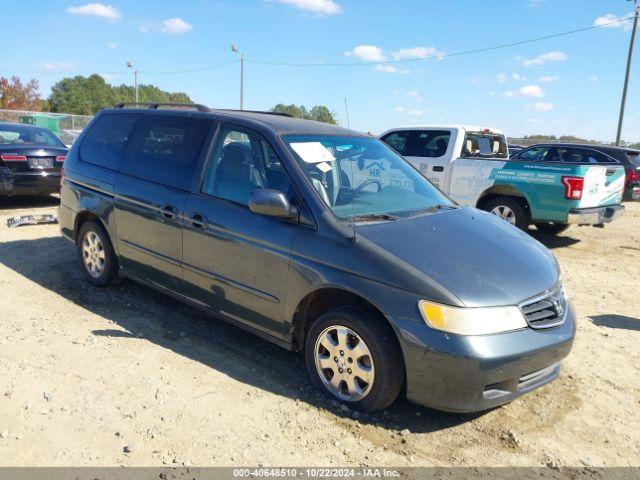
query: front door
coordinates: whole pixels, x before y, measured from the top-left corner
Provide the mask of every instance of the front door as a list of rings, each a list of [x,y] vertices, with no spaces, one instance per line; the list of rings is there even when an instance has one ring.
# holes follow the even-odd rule
[[[255,189],[268,188],[283,191],[294,204],[295,199],[286,173],[267,142],[255,133],[238,127],[222,125],[215,146],[205,168],[204,177],[198,193],[189,196],[185,209],[187,217],[184,229],[184,245],[183,272],[187,294],[193,300],[216,311],[230,319],[249,325],[277,338],[283,337],[283,316],[291,245],[298,223],[253,213],[248,207],[249,193]]]
[[[152,114],[142,119],[134,131],[125,153],[115,188],[115,209],[119,256],[123,272],[152,284],[177,292],[182,290],[182,222],[188,195],[196,169],[197,161],[211,125],[210,120],[160,114]]]

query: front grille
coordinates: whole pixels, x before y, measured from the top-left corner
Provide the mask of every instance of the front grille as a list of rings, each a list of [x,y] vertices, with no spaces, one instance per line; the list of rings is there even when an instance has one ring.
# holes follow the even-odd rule
[[[550,328],[562,324],[565,320],[568,306],[566,297],[562,286],[557,286],[552,290],[534,298],[521,303],[520,308],[527,322],[531,328],[538,329]]]

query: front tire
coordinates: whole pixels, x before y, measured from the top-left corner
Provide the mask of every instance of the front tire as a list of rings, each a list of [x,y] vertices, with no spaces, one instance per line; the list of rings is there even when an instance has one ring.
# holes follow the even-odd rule
[[[535,223],[536,229],[545,234],[552,235],[557,235],[567,230],[571,226],[568,224],[547,222],[545,223]]]
[[[81,227],[77,239],[77,248],[78,260],[82,269],[85,278],[91,285],[102,287],[113,283],[118,279],[117,268],[117,260],[109,236],[101,225],[93,221],[87,221]]]
[[[517,200],[511,197],[502,196],[493,199],[486,203],[483,209],[501,218],[522,230],[526,231],[530,223],[529,215],[525,207]]]
[[[341,307],[329,311],[320,316],[312,325],[307,336],[305,346],[305,356],[308,373],[317,388],[353,409],[365,412],[381,411],[395,401],[404,382],[405,374],[401,351],[395,334],[389,325],[375,314],[353,307]]]

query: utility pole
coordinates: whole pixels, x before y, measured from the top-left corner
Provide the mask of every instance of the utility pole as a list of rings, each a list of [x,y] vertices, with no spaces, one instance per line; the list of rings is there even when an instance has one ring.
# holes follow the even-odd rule
[[[134,79],[135,99],[135,103],[137,104],[139,103],[138,82],[138,70],[134,68],[133,64],[131,62],[127,62],[127,67],[132,69],[132,70],[134,74]]]
[[[640,6],[637,5],[637,0],[633,0],[635,13],[629,48],[628,55],[625,78],[623,89],[619,119],[616,140],[616,145],[619,146],[621,142],[621,138],[626,102],[630,72],[632,62],[635,39],[640,15]]]
[[[240,61],[240,110],[243,110],[244,104],[244,54],[240,52],[234,43],[231,47],[231,51],[239,55]]]

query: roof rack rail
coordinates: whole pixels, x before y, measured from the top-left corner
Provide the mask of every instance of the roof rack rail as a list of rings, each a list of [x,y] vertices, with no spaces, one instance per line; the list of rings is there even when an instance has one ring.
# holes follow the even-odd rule
[[[268,111],[243,110],[234,109],[214,109],[214,110],[226,112],[239,112],[265,114],[289,117],[293,118],[293,115],[286,113],[282,112]]]
[[[168,102],[121,102],[117,104],[116,103],[115,108],[125,108],[130,106],[136,108],[136,107],[152,109],[156,110],[160,107],[172,107],[189,108],[193,108],[200,112],[210,112],[211,110],[207,106],[200,104],[174,103]]]

